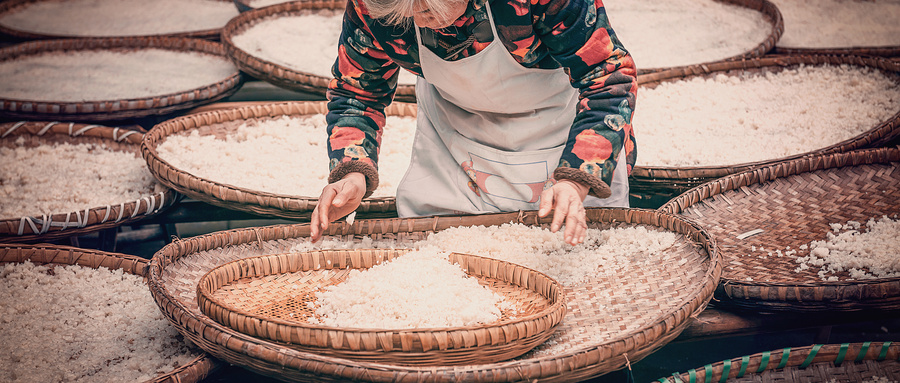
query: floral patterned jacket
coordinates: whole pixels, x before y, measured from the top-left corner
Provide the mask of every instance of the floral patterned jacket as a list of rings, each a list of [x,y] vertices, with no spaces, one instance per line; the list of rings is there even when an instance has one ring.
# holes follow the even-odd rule
[[[489,1],[500,41],[517,61],[526,67],[549,69],[564,67],[573,87],[579,90],[579,103],[562,157],[554,175],[555,179],[572,179],[591,187],[591,194],[606,198],[620,151],[625,150],[628,173],[636,160],[636,147],[631,121],[637,89],[636,70],[633,60],[617,38],[609,23],[601,0],[471,0],[467,11],[449,27],[439,30],[422,30],[423,44],[445,60],[456,60],[476,54],[492,42],[485,1]],[[335,182],[351,171],[359,171],[367,176],[367,197],[377,186],[377,159],[385,118],[384,109],[393,99],[399,70],[408,70],[420,76],[419,50],[413,24],[392,26],[371,18],[361,0],[348,0],[338,50],[338,56],[332,70],[334,77],[328,88],[328,146],[331,172],[328,182]]]

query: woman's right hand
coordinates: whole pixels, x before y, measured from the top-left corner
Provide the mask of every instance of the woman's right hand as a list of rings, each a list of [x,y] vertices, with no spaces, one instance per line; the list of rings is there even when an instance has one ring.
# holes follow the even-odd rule
[[[312,242],[316,242],[321,238],[322,234],[328,227],[329,223],[354,211],[358,208],[366,191],[366,180],[364,174],[357,172],[351,172],[338,181],[325,186],[318,200],[318,203],[312,214],[310,224],[310,235]]]

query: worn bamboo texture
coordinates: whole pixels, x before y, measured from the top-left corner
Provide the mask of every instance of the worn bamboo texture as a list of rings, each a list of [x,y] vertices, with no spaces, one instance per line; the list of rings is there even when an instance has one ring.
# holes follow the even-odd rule
[[[6,25],[0,24],[0,34],[4,34],[18,40],[33,40],[54,39],[77,38],[95,38],[100,37],[105,38],[114,36],[67,35],[32,31],[17,29]],[[142,36],[135,35],[129,36],[115,36],[118,37],[178,37],[197,38],[215,41],[219,39],[222,28],[217,28],[213,29],[184,31],[185,32],[164,33]],[[51,0],[4,0],[0,5],[0,15],[4,15],[8,13],[14,12],[20,9]],[[231,3],[233,0],[215,0],[218,1]]]
[[[406,382],[421,381],[444,382],[477,381],[486,382],[527,381],[573,381],[586,379],[623,368],[630,362],[636,362],[674,339],[709,302],[719,279],[721,264],[712,238],[694,224],[677,216],[644,209],[592,209],[587,209],[588,226],[592,228],[641,226],[680,234],[680,238],[665,254],[664,261],[647,266],[623,262],[611,266],[616,272],[599,274],[585,282],[563,287],[568,312],[553,334],[553,340],[518,358],[494,363],[475,363],[467,365],[407,366],[336,357],[295,350],[282,344],[246,335],[222,325],[203,314],[198,307],[196,291],[200,278],[215,267],[238,259],[289,252],[296,245],[308,244],[309,228],[307,224],[283,225],[226,231],[175,241],[155,254],[151,263],[151,291],[162,310],[184,335],[218,358],[242,366],[260,374],[288,381],[387,381]],[[334,222],[327,230],[325,239],[353,243],[393,239],[400,248],[445,229],[462,226],[494,226],[509,222],[548,229],[551,220],[538,218],[535,211],[465,216],[443,216],[409,219],[396,218],[356,220],[353,224]]]
[[[0,116],[8,118],[35,119],[59,119],[78,122],[95,122],[125,120],[174,113],[214,102],[235,93],[243,83],[244,77],[237,68],[229,76],[207,86],[159,96],[83,102],[22,100],[0,98]],[[121,38],[96,38],[41,40],[25,42],[0,49],[0,61],[12,61],[22,57],[53,53],[60,54],[83,51],[100,51],[133,52],[149,49],[161,49],[178,52],[195,52],[227,58],[224,46],[220,43],[201,39],[180,37],[125,37]]]
[[[900,148],[877,148],[840,153],[824,154],[786,161],[724,177],[697,187],[670,201],[658,210],[682,215],[707,229],[716,239],[725,261],[723,276],[717,294],[718,304],[750,308],[755,310],[826,311],[886,310],[900,308],[900,277],[857,280],[849,280],[849,272],[837,273],[838,281],[830,282],[822,281],[815,266],[803,271],[796,270],[800,265],[789,256],[767,255],[767,251],[785,253],[787,248],[799,250],[802,245],[824,240],[832,222],[843,224],[851,220],[864,223],[870,218],[895,217],[900,211]],[[796,256],[806,256],[808,252]]]
[[[178,201],[182,197],[172,189],[166,190],[148,195],[138,200],[126,201],[114,205],[95,207],[75,212],[56,212],[50,215],[37,214],[33,216],[4,218],[0,219],[0,242],[27,242],[48,241],[107,229],[134,222],[160,213]],[[24,139],[26,146],[49,145],[60,143],[92,143],[101,144],[112,150],[128,152],[140,155],[140,145],[143,135],[139,131],[89,124],[30,121],[0,123],[0,147],[16,147],[15,140]],[[52,171],[52,169],[43,169],[35,171]]]
[[[565,314],[560,284],[543,273],[507,262],[467,254],[451,253],[448,258],[451,263],[458,264],[468,274],[515,306],[503,309],[498,322],[459,327],[376,329],[343,328],[312,324],[306,320],[317,316],[310,305],[316,302],[315,293],[322,288],[338,284],[347,278],[350,270],[363,270],[392,260],[407,253],[407,249],[360,249],[356,250],[328,250],[261,256],[241,259],[218,266],[203,276],[198,284],[197,295],[201,312],[220,323],[244,334],[285,344],[300,351],[352,359],[406,365],[457,365],[498,362],[520,356],[548,339]]]
[[[146,135],[140,147],[151,171],[160,182],[192,198],[222,207],[261,215],[295,219],[308,219],[318,200],[318,196],[289,196],[248,189],[204,179],[172,166],[159,156],[156,147],[170,135],[188,133],[195,128],[205,134],[226,134],[247,121],[284,116],[297,116],[321,114],[327,113],[327,102],[281,102],[260,104],[213,110],[177,117],[156,125]],[[364,213],[390,213],[395,216],[395,197],[376,197],[363,200],[357,212]],[[387,115],[404,116],[415,116],[415,105],[396,102],[384,110]]]
[[[328,85],[332,78],[292,69],[257,56],[238,47],[233,43],[233,38],[262,21],[280,17],[294,17],[314,13],[320,10],[332,10],[343,11],[346,7],[346,1],[334,0],[304,0],[277,4],[260,8],[250,9],[243,12],[238,16],[229,21],[223,29],[221,38],[228,54],[240,69],[254,77],[283,88],[324,96]],[[398,84],[393,100],[405,102],[415,102],[415,85]]]
[[[858,149],[879,147],[900,136],[900,109],[888,119],[854,137],[819,149],[786,157],[722,166],[635,166],[630,179],[630,186],[632,194],[645,195],[661,194],[674,197],[692,188],[720,177],[763,166],[816,154],[839,153]],[[873,57],[810,55],[771,55],[759,58],[694,66],[641,75],[638,79],[640,87],[651,88],[665,82],[670,82],[697,77],[707,77],[719,74],[733,74],[777,71],[802,65],[850,65],[870,68],[881,72],[900,83],[900,65],[887,59]]]
[[[102,251],[55,245],[32,245],[0,244],[0,265],[7,263],[22,263],[27,261],[37,264],[76,265],[94,269],[102,267],[112,270],[121,270],[126,273],[142,276],[146,278],[149,267],[149,260],[142,258],[125,254],[102,252]],[[186,364],[144,383],[189,383],[198,382],[213,374],[223,366],[221,362],[204,353]]]
[[[760,382],[764,383],[817,382],[851,383],[862,382],[877,382],[880,377],[892,382],[900,380],[900,345],[887,341],[834,344],[816,344],[808,346],[768,351],[714,363],[682,373],[676,373],[671,376],[658,379],[659,383],[695,383],[704,382],[739,383]]]

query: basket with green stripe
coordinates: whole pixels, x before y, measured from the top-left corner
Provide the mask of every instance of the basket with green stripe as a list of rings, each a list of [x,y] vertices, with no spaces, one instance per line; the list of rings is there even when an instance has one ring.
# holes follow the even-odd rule
[[[878,382],[884,379],[893,382],[900,380],[900,345],[889,341],[881,342],[848,343],[838,344],[819,344],[795,348],[787,348],[744,356],[713,363],[682,373],[675,373],[670,376],[657,379],[659,383],[767,382]]]

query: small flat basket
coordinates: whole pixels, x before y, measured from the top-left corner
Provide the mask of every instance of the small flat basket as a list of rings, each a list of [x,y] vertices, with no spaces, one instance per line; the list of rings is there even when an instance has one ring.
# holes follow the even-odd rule
[[[819,267],[801,270],[793,257],[785,255],[788,248],[798,250],[797,256],[807,256],[809,251],[800,250],[803,245],[823,240],[832,223],[843,224],[851,220],[864,223],[871,218],[896,217],[900,212],[900,148],[879,148],[812,156],[778,163],[725,177],[699,186],[677,197],[661,207],[660,211],[681,215],[706,228],[716,239],[725,261],[724,272],[716,293],[717,305],[768,311],[829,311],[894,310],[900,308],[900,277],[852,280],[848,271],[834,274],[839,281],[824,281],[818,276]]]
[[[27,261],[37,264],[74,265],[95,269],[102,267],[112,270],[121,270],[126,273],[147,277],[149,268],[149,260],[130,255],[56,245],[26,245],[0,244],[0,265],[8,263],[23,263]],[[144,383],[190,383],[199,382],[215,373],[225,365],[205,352],[190,362]]]
[[[268,19],[301,15],[320,10],[336,10],[341,11],[346,8],[348,2],[337,0],[304,0],[283,3],[247,10],[227,23],[222,32],[221,39],[226,48],[228,54],[242,71],[256,78],[286,89],[316,94],[325,95],[328,85],[333,78],[295,70],[259,57],[236,46],[233,41],[233,37],[242,33],[259,22]],[[415,86],[410,84],[398,84],[394,97],[394,101],[409,102],[415,102]]]
[[[466,254],[453,253],[449,255],[450,262],[460,265],[467,274],[515,306],[503,310],[501,319],[497,322],[461,327],[434,328],[384,329],[339,328],[308,323],[307,318],[316,317],[315,310],[307,306],[316,302],[315,291],[343,282],[351,270],[363,270],[394,259],[410,251],[403,249],[359,249],[355,250],[330,250],[251,257],[227,263],[215,268],[202,277],[197,288],[198,303],[202,312],[217,321],[242,333],[286,344],[298,350],[344,358],[408,365],[458,365],[476,363],[491,363],[514,358],[525,353],[548,339],[565,314],[566,309],[559,283],[543,274],[515,264]]]
[[[212,84],[194,89],[185,89],[176,93],[158,95],[150,97],[137,96],[133,98],[78,102],[72,101],[57,101],[23,100],[0,98],[0,116],[9,119],[23,119],[38,120],[43,119],[82,122],[96,122],[117,121],[169,114],[211,103],[231,95],[239,90],[245,78],[236,67],[234,72]],[[96,38],[41,40],[25,42],[0,49],[0,61],[10,61],[29,56],[37,56],[53,52],[66,53],[98,51],[133,52],[149,49],[160,49],[178,52],[200,53],[220,57],[227,61],[224,46],[220,43],[196,38],[176,37],[124,37],[122,38]]]
[[[137,200],[127,201],[123,199],[120,203],[71,212],[57,212],[52,214],[0,219],[0,242],[33,242],[54,240],[116,227],[134,222],[159,214],[177,202],[182,196],[173,190],[166,187],[163,191],[149,194]],[[0,146],[13,146],[14,141],[21,138],[34,145],[61,143],[92,143],[101,144],[112,150],[134,153],[135,157],[140,155],[140,145],[144,134],[134,130],[90,124],[30,121],[0,123]]]
[[[318,196],[294,196],[271,193],[239,187],[202,178],[171,165],[159,156],[157,148],[168,136],[196,129],[205,129],[226,132],[249,120],[288,116],[314,115],[327,113],[327,102],[282,102],[255,104],[244,106],[214,109],[174,118],[156,125],[146,134],[141,145],[141,150],[150,170],[160,182],[194,199],[229,209],[248,212],[254,214],[292,219],[308,219],[317,203]],[[395,216],[395,197],[375,197],[364,199],[356,212]],[[385,115],[404,116],[415,116],[416,110],[415,105],[396,102],[385,109]]]
[[[879,147],[900,136],[900,109],[890,117],[856,136],[815,150],[786,157],[719,166],[635,166],[629,180],[631,194],[640,198],[654,199],[661,198],[666,201],[704,183],[724,176],[759,167],[816,154],[839,153],[858,149]],[[663,83],[699,77],[706,77],[718,74],[745,73],[772,71],[804,65],[850,65],[870,68],[879,71],[900,82],[900,65],[883,58],[867,57],[811,55],[772,55],[759,58],[716,63],[668,70],[645,74],[638,77],[640,88],[651,88]]]
[[[887,341],[834,344],[817,344],[801,347],[780,349],[726,360],[658,379],[659,383],[688,383],[711,382],[747,383],[754,382],[827,382],[842,383],[877,382],[876,378],[887,378],[891,383],[900,380],[900,345]]]

